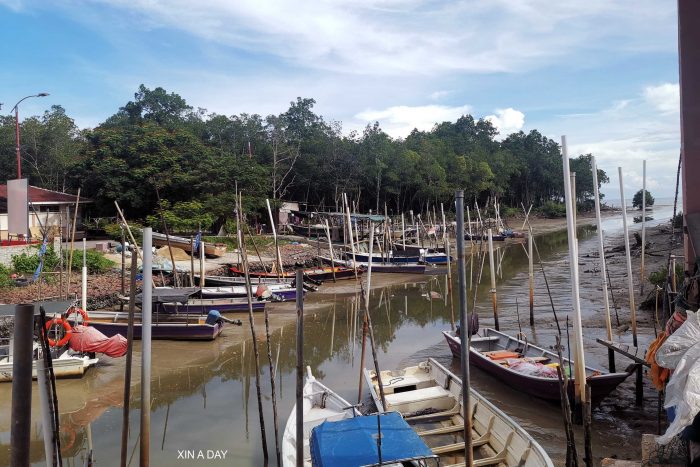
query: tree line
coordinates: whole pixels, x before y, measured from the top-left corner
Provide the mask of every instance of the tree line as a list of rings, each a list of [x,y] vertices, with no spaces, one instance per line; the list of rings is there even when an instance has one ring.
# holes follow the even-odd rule
[[[113,201],[117,201],[132,218],[145,220],[157,213],[159,196],[168,212],[197,218],[213,225],[233,217],[235,187],[243,191],[246,211],[263,213],[264,199],[300,201],[312,209],[340,209],[344,192],[357,203],[359,211],[383,211],[385,203],[391,212],[424,211],[426,207],[444,202],[448,207],[456,189],[465,189],[465,199],[482,203],[497,196],[503,206],[520,210],[521,205],[543,208],[561,203],[563,196],[562,163],[559,144],[536,131],[512,133],[499,141],[497,129],[488,121],[464,115],[455,122],[436,123],[430,131],[413,130],[406,138],[392,138],[376,123],[367,125],[362,132],[343,133],[341,122],[327,120],[314,112],[314,99],[297,98],[284,113],[263,117],[256,114],[220,115],[189,105],[182,97],[161,88],[149,89],[141,84],[133,99],[95,128],[80,130],[61,106],[53,106],[41,116],[26,118],[21,124],[23,176],[33,185],[59,191],[76,191],[80,186],[83,195],[93,200],[92,215],[114,216]],[[14,117],[0,116],[0,171],[6,179],[16,177],[15,156]],[[577,173],[576,195],[579,205],[591,204],[593,193],[590,153],[571,159],[571,170]],[[599,169],[598,183],[608,183],[606,173]]]

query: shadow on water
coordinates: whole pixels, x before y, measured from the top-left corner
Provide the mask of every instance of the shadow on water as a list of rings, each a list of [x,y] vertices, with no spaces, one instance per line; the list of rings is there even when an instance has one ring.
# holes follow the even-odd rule
[[[151,465],[171,465],[177,461],[179,450],[226,450],[233,465],[263,465],[255,386],[255,368],[251,342],[242,343],[225,335],[215,342],[154,342]],[[407,283],[372,289],[370,303],[381,368],[395,368],[416,363],[432,356],[459,373],[459,362],[453,359],[440,331],[450,328],[452,312],[458,317],[457,305],[451,307],[446,276],[413,276]],[[81,466],[88,443],[89,428],[97,462],[111,466],[119,456],[120,446],[123,363],[111,361],[80,379],[58,382],[64,457]],[[305,362],[317,377],[352,403],[356,402],[361,365],[362,303],[359,294],[323,294],[309,294],[307,303],[316,303],[305,316]],[[496,244],[500,329],[515,335],[520,325],[531,340],[545,346],[553,345],[556,328],[541,273],[536,264],[535,329],[529,326],[526,242]],[[530,397],[500,383],[477,369],[472,369],[473,386],[527,429],[557,461],[563,458],[565,446],[559,407]],[[279,398],[280,436],[294,402],[296,357],[294,324],[274,331],[270,342]],[[536,238],[562,325],[570,308],[569,276],[566,232],[556,232]],[[600,454],[636,452],[638,443],[624,419],[597,410],[594,445],[601,447]],[[584,315],[599,323],[586,331],[587,363],[603,366],[606,354],[591,342],[603,333],[602,323],[592,297],[596,290],[584,291]],[[270,458],[274,458],[274,437],[266,347],[259,327],[261,381]],[[0,466],[9,464],[10,399],[11,385],[0,385]],[[476,301],[482,327],[493,323],[489,289],[489,266],[486,258]],[[133,386],[129,453],[135,452],[131,465],[137,464],[139,385]],[[32,461],[36,466],[44,462],[39,416],[33,412]],[[578,229],[581,254],[594,250],[596,232],[588,226]],[[478,276],[479,266],[476,254],[472,268],[467,249],[467,275]],[[606,232],[619,228],[614,220],[605,225]],[[371,365],[371,354],[368,349],[365,366]],[[32,407],[39,407],[36,390]],[[456,285],[452,286],[452,298],[457,299]],[[363,402],[370,403],[365,389]],[[520,318],[516,316],[516,296]],[[470,291],[469,309],[473,300]]]

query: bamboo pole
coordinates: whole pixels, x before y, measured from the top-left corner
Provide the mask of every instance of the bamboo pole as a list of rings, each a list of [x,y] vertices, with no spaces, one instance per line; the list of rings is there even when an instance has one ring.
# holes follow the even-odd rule
[[[472,234],[471,222],[469,206],[467,204],[466,208],[467,212],[467,217],[468,231],[470,238],[470,245],[473,241]]]
[[[573,319],[574,327],[574,343],[576,359],[574,363],[575,371],[575,392],[577,404],[586,401],[586,383],[585,360],[583,345],[580,304],[579,287],[578,246],[575,234],[575,229],[573,211],[574,213],[571,185],[569,161],[566,143],[566,137],[562,135],[562,150],[565,200],[567,211],[567,229],[569,249],[569,260],[571,271],[571,290],[574,315]]]
[[[456,191],[457,243],[459,294],[461,357],[462,387],[462,403],[464,424],[463,428],[465,463],[466,467],[471,467],[473,463],[472,436],[472,419],[470,399],[470,383],[469,362],[468,358],[471,335],[467,318],[466,279],[464,247],[464,205],[463,190]]]
[[[247,258],[247,254],[245,246],[243,232],[241,227],[242,217],[240,206],[237,210],[237,232],[239,247],[244,265],[244,273],[246,289],[246,296],[248,304],[248,313],[252,339],[252,344],[254,352],[254,360],[256,375],[256,385],[258,408],[261,432],[261,437],[264,461],[266,465],[269,458],[268,452],[263,411],[260,381],[259,354],[253,314],[251,285]],[[296,286],[299,287],[299,282]]]
[[[273,233],[274,242],[275,246],[277,262],[277,274],[278,278],[283,277],[284,273],[282,260],[277,237],[275,224],[270,204],[269,199],[266,199],[266,203],[269,216]]]
[[[327,219],[324,219],[324,225],[327,238],[329,246],[329,250],[331,262],[332,269],[333,281],[335,284],[336,280],[335,264],[334,259],[333,248],[330,233],[328,221]]]
[[[492,308],[493,306],[494,324],[495,328],[498,332],[499,328],[498,308],[497,303],[496,278],[496,273],[494,261],[493,241],[492,236],[492,229],[488,229],[488,238],[489,260],[490,268],[491,286]]]
[[[205,243],[202,238],[199,245],[199,257],[200,279],[199,283],[200,287],[200,291],[205,285],[205,277],[206,273],[205,262]]]
[[[152,287],[150,286],[152,277],[152,230],[149,226],[143,229],[143,240],[142,244],[144,249],[143,264],[143,274],[142,311],[141,354],[142,358],[141,369],[141,407],[140,440],[140,467],[148,467],[150,463],[151,393],[151,331],[152,309]]]
[[[633,281],[630,249],[626,207],[626,201],[624,193],[624,189],[622,168],[618,166],[618,171],[621,197],[623,221],[624,238],[626,255],[628,284],[631,324],[633,336],[633,345],[637,348],[637,333],[636,310]]]
[[[346,216],[346,220],[348,236],[351,248],[354,274],[356,280],[358,278],[357,274],[357,270],[355,252],[355,242],[353,236],[353,232],[351,219],[350,210],[346,195],[347,194],[343,193],[343,200]],[[359,236],[357,239],[359,240]]]
[[[645,224],[646,214],[646,160],[643,160],[643,177],[642,200],[642,211],[641,244],[641,253],[640,276],[640,293],[643,297],[644,294],[645,276],[645,251],[646,243],[645,238],[646,228]]]
[[[296,455],[296,467],[304,467],[304,451],[303,447],[304,443],[303,414],[303,364],[304,360],[303,355],[303,278],[304,272],[303,268],[297,268],[296,273],[296,285],[297,289],[296,304],[297,315],[296,326],[296,411],[296,435],[295,439]]]
[[[533,233],[531,229],[529,229],[528,236],[528,257],[529,289],[529,301],[530,321],[530,325],[534,327],[534,265],[533,242]]]
[[[604,236],[602,226],[602,222],[600,210],[600,198],[598,188],[597,165],[595,156],[591,156],[591,166],[593,181],[594,196],[596,219],[598,238],[598,249],[600,260],[601,289],[603,293],[603,300],[606,324],[607,339],[612,342],[613,338],[608,291],[605,256],[604,245]],[[611,357],[614,367],[614,351],[609,348],[609,361]]]
[[[190,254],[190,283],[193,288],[194,286],[194,240],[193,236],[190,236],[191,247]],[[202,279],[203,279],[200,275],[200,283]]]
[[[405,217],[403,211],[401,214],[402,238],[402,245],[404,252],[406,248],[406,242],[405,244],[406,238],[405,221]]]
[[[77,219],[77,215],[80,197],[81,188],[78,188],[78,190],[74,212],[73,220],[71,228],[71,241],[69,257],[68,265],[67,284],[67,298],[70,294],[71,281],[72,269],[72,261],[74,249],[74,242],[76,229]]]
[[[120,467],[127,467],[127,453],[128,443],[131,384],[134,332],[134,321],[135,307],[136,287],[137,255],[131,255],[130,282],[129,306],[128,315],[127,340],[127,349],[125,365],[124,392],[122,418],[121,449],[121,458]]]

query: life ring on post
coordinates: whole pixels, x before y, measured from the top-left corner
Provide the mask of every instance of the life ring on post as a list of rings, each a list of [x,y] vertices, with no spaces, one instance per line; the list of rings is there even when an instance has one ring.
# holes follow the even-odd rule
[[[60,340],[56,341],[47,336],[47,339],[50,346],[55,347],[61,347],[65,345],[70,339],[72,334],[72,329],[69,322],[61,318],[54,318],[47,322],[45,328],[47,332],[52,327],[57,325],[61,325],[65,331],[65,335]]]
[[[66,315],[66,320],[73,312],[79,313],[82,317],[82,325],[87,326],[89,325],[89,317],[87,312],[81,308],[80,308],[76,306],[72,306],[67,310]]]

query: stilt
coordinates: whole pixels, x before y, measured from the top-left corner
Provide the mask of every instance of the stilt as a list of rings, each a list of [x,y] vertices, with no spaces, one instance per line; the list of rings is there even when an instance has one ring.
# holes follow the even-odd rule
[[[625,249],[626,253],[629,299],[630,309],[631,325],[633,336],[633,344],[636,348],[638,346],[637,339],[637,333],[636,310],[631,261],[631,257],[629,239],[629,234],[627,220],[626,203],[624,191],[622,168],[618,167],[621,201],[622,205],[623,225]]]

